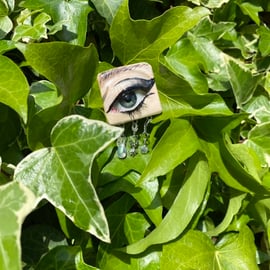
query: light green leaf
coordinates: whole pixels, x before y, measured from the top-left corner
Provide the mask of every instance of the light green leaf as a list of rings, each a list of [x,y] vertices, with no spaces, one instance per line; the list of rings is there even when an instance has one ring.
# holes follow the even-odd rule
[[[87,17],[90,11],[92,10],[88,4],[88,0],[79,0],[81,1],[73,0],[68,1],[64,0],[49,0],[51,1],[43,0],[26,0],[21,3],[20,6],[33,10],[42,9],[46,13],[50,15],[54,23],[63,22],[63,30],[56,34],[61,40],[73,43],[74,44],[83,46],[85,42],[87,29]]]
[[[29,88],[27,80],[23,73],[16,64],[7,57],[0,55],[0,102],[4,103],[16,111],[22,118],[24,122],[26,122],[27,116],[27,101],[29,90]]]
[[[229,201],[229,203],[226,214],[224,218],[220,224],[212,230],[211,230],[205,233],[210,236],[217,236],[219,235],[226,230],[232,221],[234,217],[239,211],[242,205],[242,203],[244,199],[246,196],[247,195],[242,193],[240,194],[236,194],[231,197]]]
[[[111,26],[110,33],[113,50],[122,63],[125,64],[135,62],[145,61],[150,63],[156,69],[159,55],[167,48],[173,44],[187,31],[197,24],[201,18],[208,15],[209,11],[204,8],[196,8],[193,10],[184,6],[172,8],[170,9],[162,15],[151,20],[132,20],[130,17],[128,7],[128,1],[124,0],[123,3],[116,14]]]
[[[266,122],[270,122],[270,105],[269,98],[266,94],[264,90],[260,92],[256,90],[256,92],[249,101],[244,105],[243,106],[243,110],[248,113],[250,114],[250,118],[254,118],[258,124],[260,124]]]
[[[249,16],[257,25],[260,25],[260,19],[258,13],[264,10],[263,9],[263,8],[252,3],[248,2],[244,2],[239,5],[240,7],[240,8],[244,14]]]
[[[131,244],[143,238],[145,234],[147,229],[149,228],[151,224],[147,221],[143,214],[138,212],[133,212],[135,213],[128,213],[125,218],[124,228],[125,234],[126,238],[127,237],[129,244]]]
[[[0,269],[4,269],[15,270],[21,269],[21,249],[19,244],[21,233],[21,227],[26,216],[34,209],[37,204],[37,200],[32,192],[27,188],[20,183],[12,182],[5,185],[0,186],[0,214],[1,218],[0,229],[1,234],[0,239]]]
[[[270,165],[270,122],[266,122],[259,125],[257,125],[252,129],[250,131],[248,135],[248,140],[244,142],[254,150],[261,159],[262,165],[264,167],[267,163],[269,167]]]
[[[10,40],[0,40],[0,54],[2,54],[10,50],[12,50],[16,48],[15,44],[16,43]]]
[[[28,24],[21,24],[15,27],[13,35],[12,40],[17,41],[21,40],[25,42],[33,41],[43,39],[41,38],[47,39],[47,30],[46,23],[50,21],[51,17],[47,14],[43,12],[43,13],[38,14],[33,21],[33,25],[26,23]]]
[[[232,22],[223,21],[219,21],[216,23],[212,21],[209,17],[207,17],[202,20],[201,21],[192,31],[193,34],[198,37],[204,37],[214,41],[219,39],[223,37],[226,33],[231,33],[236,25],[236,23]]]
[[[3,16],[1,17],[0,18],[0,39],[4,38],[12,29],[13,28],[13,24],[11,20],[8,16]]]
[[[250,70],[239,62],[237,62],[231,58],[227,58],[226,60],[227,64],[226,67],[228,74],[230,83],[232,87],[237,104],[237,108],[242,108],[242,105],[249,101],[255,91],[257,86],[260,81],[262,76],[259,74],[252,74]]]
[[[54,84],[53,84],[48,81],[44,80],[39,80],[41,81],[34,82],[31,86],[30,91],[30,95],[34,97],[35,101],[35,103],[41,108],[39,109],[43,109],[54,106],[58,104],[62,101],[62,97],[58,95],[57,90]]]
[[[98,62],[98,57],[97,52],[94,46],[84,47],[73,45],[63,42],[50,42],[46,43],[28,44],[22,51],[29,65],[30,65],[37,71],[43,75],[57,86],[58,90],[62,93],[64,99],[70,104],[74,103],[88,92],[93,82]]]
[[[8,10],[9,12],[8,7],[8,6],[5,0],[0,0],[0,16],[4,16],[8,15]]]
[[[91,1],[95,6],[95,7],[101,16],[102,16],[106,19],[109,24],[111,24],[119,7],[123,1],[124,0],[101,0],[103,1],[97,0],[91,0]]]
[[[165,57],[166,64],[170,67],[173,72],[184,77],[187,82],[192,86],[193,90],[197,93],[208,93],[208,84],[205,76],[201,73],[201,68],[204,64],[202,60],[188,39],[182,39],[171,47]]]
[[[174,169],[178,165],[194,154],[199,147],[198,139],[194,130],[189,121],[182,119],[172,119],[169,126],[156,146],[153,150],[150,160],[142,174],[140,181],[141,184],[144,181],[150,180],[155,178],[158,176],[164,175]],[[165,161],[167,162],[160,162],[160,157]]]
[[[112,252],[112,253],[108,255],[107,259],[106,264],[103,265],[101,269],[104,270],[159,270],[160,268],[160,259],[162,252],[161,253],[161,248],[157,248],[155,249],[150,249],[143,253],[135,256],[131,256],[123,253],[117,253]]]
[[[182,95],[179,90],[179,93],[171,96],[164,93],[160,91],[160,98],[162,106],[162,114],[153,119],[153,122],[158,122],[164,120],[171,119],[183,116],[205,116],[210,115],[216,116],[227,115],[231,115],[232,113],[222,98],[217,94],[212,93],[208,94],[198,95],[193,93],[187,94]]]
[[[220,270],[229,270],[233,269],[242,270],[255,270],[259,269],[256,262],[256,248],[254,242],[254,238],[252,233],[248,227],[244,227],[239,233],[231,233],[226,235],[214,246],[213,242],[204,233],[197,231],[190,231],[179,240],[164,246],[161,261],[161,269],[189,270],[194,269],[207,270],[211,269]]]
[[[199,208],[204,198],[210,177],[210,171],[206,159],[202,154],[198,153],[191,158],[188,164],[185,180],[171,207],[159,226],[157,227],[149,234],[144,238],[126,247],[126,252],[130,254],[137,254],[142,252],[152,245],[165,243],[176,238],[185,230]]]
[[[203,72],[206,73],[206,77],[208,82],[209,88],[218,91],[224,91],[229,90],[230,86],[228,82],[228,75],[226,71],[226,65],[225,56],[224,52],[215,45],[212,40],[210,40],[206,37],[202,36],[198,36],[192,33],[188,33],[188,38],[191,42],[192,45],[197,52],[197,55],[199,55],[200,59],[204,64],[201,68],[203,68]]]
[[[264,57],[270,54],[270,49],[269,45],[270,41],[270,29],[266,26],[261,26],[258,30],[259,36],[260,34],[259,42],[259,46],[258,46],[261,53],[263,57]]]
[[[104,212],[91,181],[91,168],[95,156],[103,150],[122,133],[122,129],[110,126],[100,121],[89,120],[79,116],[74,115],[62,119],[56,124],[51,133],[51,139],[52,147],[39,150],[34,152],[21,161],[16,169],[14,178],[29,187],[40,199],[45,198],[55,206],[65,213],[77,226],[91,233],[106,242],[110,241],[108,226]]]

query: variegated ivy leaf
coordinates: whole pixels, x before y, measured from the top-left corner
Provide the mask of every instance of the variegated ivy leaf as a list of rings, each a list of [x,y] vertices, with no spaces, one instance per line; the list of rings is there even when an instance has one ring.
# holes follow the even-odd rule
[[[52,147],[39,150],[34,152],[26,157],[17,167],[15,173],[15,179],[30,188],[38,198],[46,199],[56,207],[65,213],[76,225],[84,230],[89,232],[104,241],[109,242],[110,239],[108,226],[104,211],[91,181],[91,169],[94,158],[118,137],[122,134],[122,129],[117,127],[113,127],[101,121],[89,120],[78,115],[74,115],[63,118],[56,124],[51,133],[51,141]]]
[[[37,200],[32,192],[27,188],[20,183],[14,182],[4,185],[0,186],[0,215],[1,219],[0,226],[0,269],[16,270],[21,269],[21,249],[19,244],[21,233],[21,227],[24,219],[33,209],[37,205]]]

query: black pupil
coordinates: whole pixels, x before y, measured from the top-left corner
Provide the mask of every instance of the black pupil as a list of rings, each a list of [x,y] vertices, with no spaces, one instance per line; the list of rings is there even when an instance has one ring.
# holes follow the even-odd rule
[[[129,92],[127,93],[123,93],[120,97],[119,102],[122,106],[126,108],[130,108],[134,106],[135,105],[137,101],[137,97],[135,93],[133,92]]]

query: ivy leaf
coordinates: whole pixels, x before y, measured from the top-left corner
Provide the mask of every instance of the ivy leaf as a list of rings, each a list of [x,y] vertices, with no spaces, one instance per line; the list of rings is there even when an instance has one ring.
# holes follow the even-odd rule
[[[209,14],[208,10],[200,7],[193,10],[184,6],[172,8],[170,9],[162,15],[151,20],[131,20],[128,7],[128,1],[124,0],[113,20],[110,31],[112,46],[115,53],[120,60],[124,64],[143,61],[149,62],[153,67],[155,69],[158,62],[157,61],[160,54],[167,48],[174,43],[186,32],[198,23],[200,19]]]
[[[210,269],[223,270],[235,269],[244,270],[248,269],[253,270],[257,270],[258,268],[256,261],[256,248],[254,242],[254,238],[252,233],[248,227],[243,227],[239,233],[231,233],[226,235],[214,246],[213,242],[203,233],[199,231],[190,231],[179,240],[164,246],[161,261],[161,268],[186,270],[191,269],[197,269],[206,270]]]
[[[203,66],[204,64],[198,53],[196,51],[189,40],[190,39],[182,39],[172,46],[167,53],[165,57],[166,64],[170,67],[173,72],[180,75],[184,77],[187,82],[192,86],[193,90],[197,93],[208,93],[208,85],[206,77],[202,74],[200,66]]]
[[[35,269],[38,270],[53,270],[51,269],[60,270],[69,270],[73,269],[88,270],[99,270],[99,269],[86,264],[83,260],[82,251],[80,247],[78,246],[58,246],[45,255],[38,264]]]
[[[101,191],[99,193],[101,198],[106,198],[118,192],[123,191],[128,193],[136,199],[136,200],[144,210],[152,222],[157,226],[161,222],[162,218],[162,206],[161,199],[159,193],[159,185],[158,178],[150,181],[146,181],[140,184],[138,184],[140,177],[139,173],[134,172],[130,172],[130,173],[123,177],[119,178],[119,180],[114,181],[102,187]]]
[[[45,198],[55,206],[65,213],[77,226],[91,233],[106,242],[110,241],[108,226],[104,211],[91,181],[91,168],[95,156],[107,147],[114,140],[121,135],[122,129],[110,126],[100,121],[89,120],[82,117],[73,115],[62,119],[56,124],[51,133],[51,139],[52,147],[39,150],[32,153],[20,162],[15,171],[15,179],[28,187],[33,191],[35,195],[41,199]]]
[[[199,147],[198,139],[189,121],[182,119],[173,119],[162,137],[154,149],[153,149],[151,157],[148,164],[143,172],[139,183],[149,180],[161,175],[164,175],[174,169],[178,165],[194,154]],[[166,162],[161,163],[160,160],[161,155]]]
[[[244,14],[249,16],[257,25],[260,25],[260,19],[258,13],[264,10],[263,9],[261,6],[257,6],[249,2],[244,2],[244,3],[239,4],[240,8]]]
[[[264,57],[270,54],[270,49],[268,45],[270,41],[270,30],[269,28],[265,26],[261,26],[258,30],[259,35],[260,33],[259,45],[259,49],[261,53]]]
[[[95,47],[91,45],[85,48],[80,46],[73,45],[63,42],[47,42],[49,43],[29,44],[21,50],[26,58],[28,64],[32,66],[37,71],[55,84],[65,100],[68,104],[72,104],[85,95],[89,90],[94,80],[96,69],[98,65],[98,56]]]
[[[214,93],[210,94],[197,95],[197,94],[191,92],[190,94],[183,94],[183,96],[180,92],[172,96],[164,93],[160,91],[160,98],[162,105],[163,112],[152,121],[156,122],[179,117],[184,116],[207,116],[207,115],[211,116],[232,115],[232,113],[224,101],[219,95]]]
[[[129,254],[137,254],[142,252],[152,245],[165,243],[176,238],[185,230],[203,201],[210,177],[210,171],[206,160],[203,154],[197,153],[189,161],[187,170],[185,180],[168,212],[158,227],[157,227],[149,234],[144,238],[126,247],[126,252]]]
[[[252,74],[250,70],[234,60],[230,59],[227,59],[227,63],[226,67],[231,85],[234,93],[238,108],[242,108],[242,105],[249,101],[255,91],[257,86],[260,81],[262,76],[260,75]]]
[[[38,40],[42,38],[47,38],[47,30],[46,23],[50,21],[51,17],[47,14],[43,12],[43,13],[38,14],[35,18],[33,22],[33,25],[25,24],[21,24],[16,27],[15,27],[12,40],[17,41],[21,39],[24,41],[33,40]]]
[[[21,249],[18,244],[20,240],[21,232],[21,227],[25,217],[33,210],[37,203],[37,200],[32,192],[27,188],[20,183],[12,182],[5,185],[0,186],[0,214],[2,222],[0,224],[0,229],[1,233],[0,242],[1,249],[0,250],[0,269],[8,269],[13,270],[21,269]]]
[[[216,236],[220,234],[226,230],[230,224],[233,218],[239,211],[242,205],[242,203],[247,194],[244,193],[236,194],[230,198],[229,203],[226,214],[224,218],[220,224],[212,230],[207,232],[207,235],[212,236]]]
[[[55,24],[61,21],[63,22],[63,30],[56,34],[61,40],[70,42],[74,44],[83,46],[85,42],[87,29],[87,18],[88,14],[91,10],[87,0],[79,0],[81,1],[73,0],[68,1],[64,0],[53,0],[49,1],[45,0],[26,0],[21,3],[20,6],[33,10],[43,9],[42,10],[51,16]]]
[[[0,55],[0,101],[10,107],[18,113],[22,118],[24,122],[26,122],[28,109],[27,104],[28,95],[29,91],[29,86],[26,78],[23,73],[17,65],[7,57]]]
[[[106,19],[109,24],[111,24],[117,11],[123,0],[102,0],[104,1],[96,0],[91,0],[91,1],[95,6],[95,7],[101,16],[102,16]]]
[[[0,15],[0,39],[2,39],[12,30],[13,26],[12,20],[7,16],[3,16],[1,17]]]
[[[35,149],[49,145],[49,135],[52,128],[58,120],[67,115],[74,104],[88,92],[94,80],[98,63],[98,56],[95,47],[91,45],[86,48],[62,42],[48,42],[50,43],[29,44],[22,48],[21,49],[28,63],[37,71],[43,75],[48,79],[56,86],[58,91],[62,94],[63,98],[62,103],[38,112],[29,122],[28,135],[28,139],[31,149]]]
[[[270,122],[266,122],[259,125],[257,125],[252,129],[250,131],[248,135],[248,139],[245,143],[255,151],[260,158],[261,159],[261,163],[264,165],[268,164],[269,167],[270,165]]]
[[[146,219],[143,214],[138,212],[133,212],[135,213],[128,213],[125,218],[124,227],[125,234],[128,240],[129,244],[133,243],[140,240],[142,238],[143,238],[146,232],[146,231],[150,226],[150,224]]]

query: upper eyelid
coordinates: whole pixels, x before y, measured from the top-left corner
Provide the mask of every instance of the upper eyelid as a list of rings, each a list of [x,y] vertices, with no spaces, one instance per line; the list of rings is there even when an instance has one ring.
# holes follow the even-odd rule
[[[127,78],[123,79],[122,80],[115,83],[111,88],[103,97],[104,103],[104,107],[105,111],[109,111],[112,105],[116,100],[119,95],[126,89],[125,84],[127,84],[131,82],[132,81],[136,81],[143,80],[147,81],[151,80],[152,84],[152,86],[150,89],[152,88],[155,83],[154,78],[148,77],[149,78],[141,77],[135,77],[131,78]]]
[[[126,88],[116,92],[119,94],[115,95],[113,100],[108,107],[108,111],[107,109],[106,112],[109,112],[112,106],[117,100],[122,92],[125,91],[136,90],[137,87],[139,89],[143,86],[138,83],[137,84],[133,84],[127,87]],[[146,79],[136,77],[134,78],[128,78],[121,81],[114,85],[116,86],[126,81],[131,81],[133,80],[138,81],[142,81],[142,80],[146,82],[150,82],[150,85],[148,86],[152,86],[148,89],[146,87],[147,92],[149,92],[152,88],[155,83],[154,78]],[[142,90],[144,90],[143,88]]]

